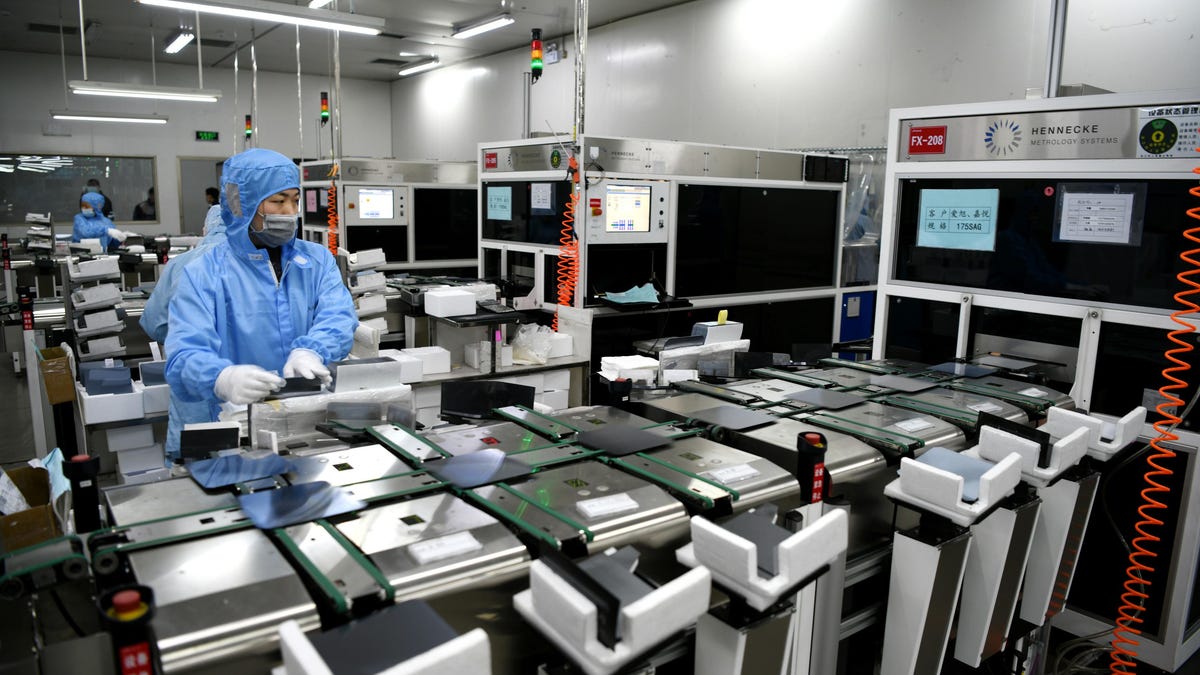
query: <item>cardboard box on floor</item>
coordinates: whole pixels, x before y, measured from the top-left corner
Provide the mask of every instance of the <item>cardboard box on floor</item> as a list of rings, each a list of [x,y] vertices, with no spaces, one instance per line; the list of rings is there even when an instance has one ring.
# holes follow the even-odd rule
[[[0,516],[0,542],[7,553],[28,547],[61,536],[62,532],[50,502],[49,475],[47,469],[23,466],[10,469],[6,472],[30,505],[30,509],[16,513]]]

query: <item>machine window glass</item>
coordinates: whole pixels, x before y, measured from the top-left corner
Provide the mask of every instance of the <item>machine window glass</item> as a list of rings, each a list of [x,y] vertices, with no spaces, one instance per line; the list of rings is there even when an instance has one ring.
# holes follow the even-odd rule
[[[841,236],[839,223],[841,192],[830,190],[680,184],[678,191],[677,210],[676,295],[683,297],[708,296],[834,286],[837,238]]]
[[[549,183],[544,181],[488,182],[483,184],[484,212],[482,235],[483,239],[557,246],[559,242],[565,205],[570,196],[570,182],[565,180]]]
[[[897,215],[897,251],[894,275],[898,280],[1021,293],[1146,307],[1173,308],[1174,276],[1184,268],[1179,259],[1180,233],[1187,228],[1188,187],[1195,184],[1182,180],[1108,182],[1036,178],[1005,179],[987,178],[908,179],[901,182]],[[933,190],[997,190],[999,195],[996,213],[994,250],[969,250],[918,245],[922,192]],[[1101,195],[1105,214],[1113,214],[1107,231],[1090,232],[1090,219],[1079,214]]]
[[[478,203],[475,189],[414,188],[414,259],[418,261],[464,259],[471,259],[477,256]]]

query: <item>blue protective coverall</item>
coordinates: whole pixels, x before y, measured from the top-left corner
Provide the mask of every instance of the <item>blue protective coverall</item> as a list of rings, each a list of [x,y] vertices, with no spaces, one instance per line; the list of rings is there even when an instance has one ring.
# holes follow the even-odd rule
[[[146,334],[154,341],[165,342],[168,333],[169,303],[177,288],[183,267],[195,260],[206,250],[225,240],[226,228],[220,214],[220,207],[213,206],[206,218],[205,229],[207,234],[197,247],[172,258],[163,270],[159,280],[145,306],[139,323]],[[171,387],[169,402],[168,432],[165,448],[166,458],[171,461],[179,456],[179,435],[185,422],[210,421],[209,403],[205,401],[183,401]]]
[[[247,231],[261,201],[279,192],[299,186],[299,169],[282,154],[263,149],[252,149],[227,159],[222,172],[221,213],[227,228],[225,240],[207,249],[180,270],[180,278],[169,304],[166,377],[174,395],[182,401],[205,402],[209,413],[204,419],[185,419],[178,422],[216,421],[220,403],[213,390],[220,371],[235,364],[253,364],[280,374],[291,350],[301,348],[313,351],[327,363],[344,358],[349,353],[358,322],[350,294],[344,286],[332,255],[322,246],[294,238],[281,247],[281,274],[277,280],[266,249],[256,248]]]
[[[100,239],[101,251],[107,251],[110,239],[107,231],[114,227],[113,222],[101,214],[106,197],[98,193],[84,193],[79,200],[92,206],[94,212],[92,216],[86,216],[81,213],[75,215],[71,242],[77,243],[85,239]]]

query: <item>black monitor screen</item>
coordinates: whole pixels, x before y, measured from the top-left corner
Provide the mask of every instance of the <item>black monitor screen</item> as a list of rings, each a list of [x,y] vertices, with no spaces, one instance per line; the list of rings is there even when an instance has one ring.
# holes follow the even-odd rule
[[[565,180],[554,182],[541,181],[501,182],[483,183],[480,204],[484,210],[482,236],[486,239],[548,245],[558,245],[562,232],[562,222],[566,203],[570,196],[570,182]]]
[[[390,225],[349,225],[346,229],[347,236],[346,247],[349,251],[356,252],[377,248],[383,249],[387,261],[400,263],[408,261],[407,227]]]
[[[841,192],[830,190],[680,184],[677,213],[676,295],[686,297],[758,292],[831,286],[835,283],[836,251]]]
[[[477,192],[474,188],[452,189],[430,188],[414,188],[414,244],[416,261],[461,259],[473,259],[477,257]]]

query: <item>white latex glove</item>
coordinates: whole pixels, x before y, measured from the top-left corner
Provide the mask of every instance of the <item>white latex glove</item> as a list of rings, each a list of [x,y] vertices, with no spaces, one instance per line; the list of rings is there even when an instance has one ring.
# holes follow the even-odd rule
[[[108,236],[113,239],[119,242],[124,242],[127,237],[126,233],[114,228],[109,228],[107,231]]]
[[[300,348],[292,350],[283,369],[284,377],[301,377],[307,379],[320,379],[327,384],[332,380],[329,369],[324,365],[323,360],[318,354],[311,350]]]
[[[271,392],[277,391],[285,385],[284,379],[256,365],[233,365],[225,368],[219,374],[214,387],[214,393],[218,398],[237,405],[246,405],[261,399]]]

